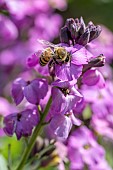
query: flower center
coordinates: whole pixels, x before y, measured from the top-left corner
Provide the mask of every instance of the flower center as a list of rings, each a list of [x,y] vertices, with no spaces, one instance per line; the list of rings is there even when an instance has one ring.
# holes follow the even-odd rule
[[[70,91],[69,89],[65,88],[59,88],[64,95],[64,96],[69,95]]]
[[[17,115],[17,119],[19,122],[22,116],[21,113],[18,113]]]

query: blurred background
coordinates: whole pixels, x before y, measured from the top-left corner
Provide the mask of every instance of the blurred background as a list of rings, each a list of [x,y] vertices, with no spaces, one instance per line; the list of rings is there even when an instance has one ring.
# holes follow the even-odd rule
[[[68,6],[67,10],[63,13],[63,16],[65,19],[69,17],[75,17],[73,18],[83,16],[86,22],[92,21],[96,24],[102,24],[106,26],[111,30],[113,31],[113,17],[112,19],[113,11],[113,0],[86,0],[88,1],[82,0],[69,0],[68,2]]]

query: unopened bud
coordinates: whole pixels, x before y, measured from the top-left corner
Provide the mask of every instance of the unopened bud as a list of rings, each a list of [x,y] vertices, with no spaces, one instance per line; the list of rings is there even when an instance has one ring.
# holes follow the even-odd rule
[[[82,34],[77,42],[79,44],[85,46],[89,41],[90,33],[89,29],[87,29],[84,34]]]
[[[75,25],[75,20],[72,18],[70,18],[66,20],[66,25],[68,29],[69,31],[74,23]]]
[[[88,63],[88,65],[90,65],[92,67],[101,67],[105,65],[105,56],[102,54],[101,54],[95,58],[91,59]]]
[[[80,35],[84,33],[86,28],[85,23],[82,17],[80,17],[80,22],[81,26],[79,30],[79,33]]]
[[[97,25],[98,26],[94,26],[94,27],[90,29],[90,37],[89,42],[95,39],[100,35],[101,31],[102,31],[101,26]]]
[[[69,44],[69,40],[71,36],[69,31],[68,30],[68,29],[65,25],[62,29],[61,27],[60,35],[60,39],[61,43],[64,43]]]

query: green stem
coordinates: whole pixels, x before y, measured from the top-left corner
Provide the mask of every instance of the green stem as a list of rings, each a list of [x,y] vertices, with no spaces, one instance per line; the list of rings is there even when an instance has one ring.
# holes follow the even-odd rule
[[[49,98],[51,99],[49,99],[44,111],[41,118],[39,123],[38,126],[37,125],[30,140],[28,146],[23,154],[22,158],[17,168],[16,169],[16,170],[20,170],[24,168],[23,167],[32,149],[35,143],[35,141],[41,129],[43,123],[48,112],[52,101],[52,97]]]
[[[31,162],[37,159],[39,159],[37,160],[41,159],[42,156],[47,152],[51,150],[54,150],[55,149],[55,145],[51,144],[38,153],[33,157],[29,160],[28,164],[33,163]]]

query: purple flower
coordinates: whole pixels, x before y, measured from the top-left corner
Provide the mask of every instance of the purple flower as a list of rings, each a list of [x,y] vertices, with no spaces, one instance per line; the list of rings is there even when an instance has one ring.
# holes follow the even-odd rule
[[[107,164],[107,163],[105,159],[105,153],[104,148],[97,143],[96,140],[93,135],[91,131],[84,126],[82,126],[74,132],[73,132],[68,141],[68,154],[71,165],[70,163],[70,169],[73,170],[80,170],[85,168],[85,165],[88,169],[92,170],[95,169],[99,170],[99,167],[106,164],[107,165],[105,169],[106,170],[111,170],[111,169]]]
[[[86,49],[86,48],[80,45],[76,45],[73,47],[66,47],[64,46],[66,49],[70,54],[70,60],[66,63],[60,65],[56,64],[55,67],[55,75],[56,75],[58,79],[65,81],[70,81],[74,79],[78,79],[82,73],[83,66],[84,64],[88,64],[89,57],[90,58],[94,56],[89,52]]]
[[[65,114],[71,110],[73,109],[73,108],[77,103],[79,101],[82,99],[82,95],[78,92],[72,82],[64,82],[59,80],[53,83],[52,94],[52,104],[50,110],[51,115],[61,114]]]
[[[102,75],[99,71],[95,69],[93,69],[86,71],[83,75],[82,79],[82,83],[87,85],[90,86],[96,85],[101,88],[105,87],[105,81]]]
[[[95,86],[90,87],[90,90],[89,88],[84,86],[81,93],[83,94],[85,102],[89,105],[92,111],[91,125],[94,129],[96,131],[103,136],[105,136],[111,139],[113,139],[113,134],[112,136],[113,130],[113,107],[112,103],[113,95],[113,83],[109,81],[106,81],[106,85],[105,88],[101,89],[100,89]],[[93,93],[93,97],[92,95]]]
[[[10,112],[14,112],[17,111],[17,107],[16,109],[15,106],[8,102],[8,100],[4,99],[6,98],[0,97],[0,136],[4,136],[5,134],[3,130],[3,125],[2,121],[3,117],[4,117],[10,113]]]
[[[72,127],[72,125],[80,126],[81,125],[81,121],[75,117],[72,111],[68,112],[64,115],[58,114],[54,115],[52,119],[51,118],[50,127],[51,131],[58,139],[63,140],[63,141],[67,139],[69,135],[69,133]]]
[[[54,116],[51,121],[50,124],[51,131],[59,138],[64,140],[67,139],[67,138],[72,127],[72,123],[70,118],[68,116],[60,115],[62,114],[58,114]]]
[[[19,78],[15,80],[12,86],[12,95],[14,100],[17,106],[22,101],[24,97],[25,96],[28,102],[34,104],[39,104],[41,98],[42,100],[46,95],[48,88],[48,84],[46,80],[40,79],[34,79],[34,80],[30,82],[30,81],[27,82],[20,78]]]
[[[32,56],[28,57],[27,61],[27,65],[30,67],[33,67],[37,65],[38,64],[40,55],[41,55],[41,51],[37,51],[39,52],[33,54]]]
[[[31,135],[32,134],[32,130],[38,123],[39,119],[38,114],[35,108],[34,110],[26,109],[28,110],[25,110],[19,113],[14,113],[9,115],[4,118],[4,127],[3,129],[5,133],[9,136],[12,136],[15,132],[18,140],[22,137],[22,136],[27,137]]]
[[[53,133],[59,138],[65,140],[68,136],[73,124],[80,127],[81,121],[77,119],[74,115],[72,109],[73,111],[74,106],[76,106],[77,102],[81,100],[82,98],[81,94],[75,89],[74,82],[65,82],[58,80],[52,83],[53,86],[52,91],[52,102],[49,113],[49,117],[51,121],[50,124],[50,128],[52,132]]]

